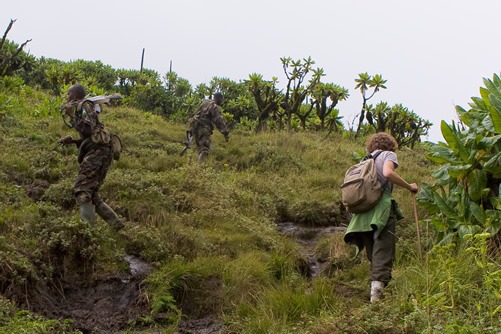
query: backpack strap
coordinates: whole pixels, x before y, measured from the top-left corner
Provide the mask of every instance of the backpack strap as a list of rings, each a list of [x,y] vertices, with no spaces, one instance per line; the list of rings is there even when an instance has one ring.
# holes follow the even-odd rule
[[[379,150],[379,151],[374,154],[375,155],[369,154],[362,160],[373,159],[375,161],[378,156],[385,151],[383,150]],[[388,186],[389,181],[386,178],[386,180],[382,186],[383,189],[387,189],[390,190]]]
[[[385,151],[381,150],[379,151],[373,155],[369,154],[370,158],[374,159],[375,160],[380,154],[384,152]]]
[[[373,155],[371,154],[369,154],[363,157],[361,161],[364,161],[369,159],[373,159],[375,160],[383,151],[384,150],[379,150],[378,152]]]

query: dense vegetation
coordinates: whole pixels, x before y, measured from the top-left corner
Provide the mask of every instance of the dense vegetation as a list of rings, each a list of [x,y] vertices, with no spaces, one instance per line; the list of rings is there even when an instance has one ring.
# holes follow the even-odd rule
[[[500,195],[501,179],[501,81],[498,75],[494,75],[493,79],[484,79],[485,86],[480,89],[481,97],[474,97],[468,111],[459,106],[456,107],[461,123],[449,125],[443,120],[441,124],[442,133],[446,142],[437,145],[433,145],[428,158],[442,166],[433,173],[436,181],[433,186],[426,186],[421,193],[420,201],[429,211],[437,214],[433,220],[434,226],[440,233],[440,238],[448,239],[470,233],[478,233],[487,232],[495,236],[501,229],[501,199]],[[501,238],[496,241],[501,245]]]
[[[501,270],[495,236],[500,232],[500,79],[488,80],[468,111],[458,107],[462,124],[441,124],[446,143],[424,145],[411,141],[398,152],[402,177],[425,185],[418,197],[421,245],[417,243],[412,196],[397,187],[394,194],[407,218],[399,223],[396,268],[383,303],[368,304],[368,263],[363,257],[353,258],[354,250],[342,243],[342,232],[321,235],[309,251],[324,265],[314,277],[309,269],[309,256],[301,244],[281,233],[276,224],[293,221],[298,226],[342,226],[348,219],[339,202],[339,186],[345,169],[352,163],[353,153],[361,149],[366,134],[379,130],[393,117],[411,116],[410,130],[401,131],[403,141],[411,137],[419,119],[403,107],[369,106],[365,102],[386,83],[380,76],[361,75],[356,84],[365,97],[358,128],[344,129],[335,106],[347,97],[347,91],[333,84],[314,83],[322,73],[318,68],[307,86],[302,83],[313,62],[282,59],[290,85],[285,93],[277,90],[274,80],[265,82],[257,73],[241,84],[222,78],[192,90],[188,82],[169,72],[162,84],[155,72],[115,70],[98,62],[78,61],[67,63],[24,55],[16,44],[6,41],[0,49],[0,66],[4,66],[0,80],[0,223],[0,333],[73,333],[92,330],[59,309],[55,299],[69,299],[73,291],[96,287],[131,280],[126,255],[133,255],[151,265],[152,270],[137,283],[136,309],[118,309],[108,317],[124,332],[172,332],[189,319],[207,319],[224,324],[220,333],[498,333],[501,329]],[[103,187],[102,196],[127,222],[126,228],[117,235],[100,219],[91,227],[80,221],[71,189],[76,173],[75,148],[57,147],[57,139],[72,132],[62,122],[58,110],[65,89],[77,80],[87,85],[93,95],[120,91],[124,96],[124,105],[106,108],[100,118],[123,139],[126,149],[120,161],[114,164]],[[223,90],[227,96],[226,115],[235,124],[227,144],[215,133],[213,151],[206,165],[197,164],[194,151],[180,158],[184,129],[182,122],[203,97],[210,96],[214,90]],[[118,327],[96,322],[96,330],[118,331]],[[85,301],[74,300],[73,310],[84,310]],[[86,316],[107,317],[90,311],[102,301],[96,300]],[[311,111],[303,101],[307,95],[311,96]],[[418,257],[421,246],[425,257]]]
[[[338,104],[350,97],[349,90],[336,84],[322,81],[325,74],[322,68],[315,68],[316,63],[311,57],[295,60],[289,57],[280,58],[283,74],[266,81],[261,74],[251,73],[247,80],[234,81],[227,78],[214,77],[208,84],[202,83],[193,88],[189,81],[170,71],[163,76],[155,71],[147,69],[136,70],[116,69],[99,61],[78,60],[67,62],[42,57],[38,58],[24,53],[23,49],[29,41],[20,45],[5,38],[15,22],[12,20],[0,44],[0,75],[16,75],[28,85],[50,91],[56,99],[66,92],[69,85],[78,82],[84,85],[92,95],[100,95],[111,91],[120,93],[123,97],[126,105],[144,110],[171,120],[179,120],[185,122],[204,98],[211,97],[216,90],[224,94],[227,102],[224,107],[225,116],[231,126],[262,131],[268,129],[299,129],[342,133],[346,130],[343,123]],[[378,131],[390,132],[397,140],[400,146],[412,147],[421,141],[421,137],[427,134],[432,124],[417,115],[402,104],[391,106],[384,102],[379,102],[375,107],[367,102],[379,91],[386,88],[386,82],[380,74],[372,75],[362,73],[355,79],[356,87],[364,97],[356,128],[352,119],[349,131],[357,136],[362,136]],[[278,89],[279,79],[284,88]]]

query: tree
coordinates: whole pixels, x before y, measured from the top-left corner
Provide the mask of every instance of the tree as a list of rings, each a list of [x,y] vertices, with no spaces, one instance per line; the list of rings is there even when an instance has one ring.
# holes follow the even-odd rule
[[[117,80],[118,88],[120,93],[126,96],[130,95],[133,88],[140,82],[140,77],[144,74],[137,70],[133,70],[119,69],[116,71],[117,75]]]
[[[229,114],[234,121],[237,122],[244,117],[251,118],[255,117],[257,110],[251,94],[248,89],[246,83],[242,81],[236,82],[228,78],[224,78],[214,77],[209,84],[212,92],[220,92],[225,96],[225,101],[223,108],[224,113]]]
[[[180,77],[174,72],[171,71],[166,74],[164,78],[166,89],[169,92],[173,95],[180,98],[191,95],[192,89],[191,85],[188,80]]]
[[[165,85],[166,89],[166,94],[170,96],[169,100],[168,98],[167,113],[169,115],[173,115],[182,112],[183,107],[188,107],[186,112],[190,112],[191,105],[194,101],[194,99],[190,99],[193,93],[191,85],[188,80],[180,77],[175,72],[171,71],[165,75],[164,80]],[[187,99],[191,100],[186,104]]]
[[[370,105],[366,106],[368,123],[373,126],[376,132],[388,132],[395,138],[399,146],[402,147],[407,146],[413,148],[420,140],[421,136],[427,135],[432,123],[421,118],[413,112],[409,110],[401,104],[397,104],[390,108],[386,102],[382,102],[377,104],[374,108]]]
[[[363,100],[361,111],[359,116],[359,120],[355,136],[358,136],[363,122],[366,117],[366,111],[367,101],[371,99],[380,89],[386,89],[385,83],[388,81],[383,80],[382,76],[378,74],[372,76],[367,73],[360,73],[358,79],[354,79],[357,84],[354,89],[359,89],[362,94]],[[367,95],[370,88],[374,90],[368,95]],[[369,113],[368,118],[372,117]]]
[[[173,103],[172,99],[174,98],[170,95],[162,85],[136,85],[132,90],[130,96],[126,99],[126,103],[132,106],[158,115],[169,116],[173,111],[169,108]]]
[[[7,40],[7,36],[13,25],[17,20],[11,20],[0,42],[0,76],[11,75],[20,70],[30,71],[33,67],[35,59],[23,51],[23,49],[32,39],[27,40],[19,46],[19,45],[11,41]]]
[[[311,94],[310,103],[316,110],[316,114],[320,120],[321,129],[324,129],[326,120],[332,112],[340,100],[341,101],[345,100],[349,97],[348,90],[343,87],[336,85],[332,83],[323,83],[319,82],[312,90]],[[337,128],[336,122],[331,122],[332,125]]]
[[[114,87],[117,80],[117,75],[116,70],[109,65],[105,65],[100,61],[90,61],[79,59],[68,63],[69,70],[74,72],[79,73],[81,82],[86,86],[90,86],[94,85],[110,93]]]
[[[159,74],[156,71],[147,69],[143,69],[142,71],[136,71],[130,72],[133,76],[133,81],[133,85],[130,91],[130,95],[125,100],[125,102],[135,107],[167,117],[175,113],[177,110],[172,109],[175,104],[175,96],[169,92],[160,80]]]
[[[304,102],[306,98],[312,91],[316,84],[320,83],[320,79],[324,74],[323,69],[319,68],[315,70],[313,69],[314,61],[309,57],[306,59],[294,61],[289,57],[283,57],[281,60],[284,72],[287,79],[286,92],[280,106],[285,110],[286,120],[288,128],[290,129],[292,115],[296,114],[299,118],[299,113],[300,105]],[[306,85],[303,84],[310,71],[312,71],[313,75]]]
[[[311,104],[301,104],[299,108],[295,114],[296,117],[299,118],[301,128],[306,131],[306,125],[307,121],[310,117],[312,114],[313,109],[313,105]]]
[[[60,96],[64,87],[79,82],[88,88],[93,87],[100,91],[107,92],[111,92],[114,88],[118,78],[117,71],[110,66],[106,65],[99,61],[95,61],[77,60],[69,62],[64,62],[53,59],[47,59],[43,57],[35,64],[33,76],[30,75],[29,81],[33,83],[33,80],[42,87],[50,89],[56,96]]]
[[[61,63],[52,63],[46,68],[45,73],[49,87],[54,95],[59,96],[61,95],[63,86],[78,82],[81,77],[79,72],[71,67],[69,63],[59,62]]]
[[[202,100],[208,97],[212,96],[213,92],[212,88],[210,88],[207,84],[203,83],[201,83],[196,86],[194,90],[194,94],[198,99]]]
[[[283,97],[279,90],[276,88],[277,78],[273,77],[271,81],[265,81],[261,74],[254,73],[249,75],[249,79],[246,84],[254,99],[257,107],[257,124],[255,130],[256,132],[260,132],[266,128],[266,123],[272,114],[278,112],[280,102]]]

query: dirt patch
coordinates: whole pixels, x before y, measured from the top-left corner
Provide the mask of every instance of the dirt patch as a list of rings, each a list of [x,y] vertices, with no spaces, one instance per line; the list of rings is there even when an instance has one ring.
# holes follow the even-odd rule
[[[147,318],[151,317],[149,302],[145,292],[144,279],[152,270],[151,266],[135,256],[128,255],[123,259],[129,263],[129,272],[104,279],[92,280],[87,276],[73,272],[71,279],[50,281],[41,280],[30,284],[26,290],[11,285],[8,289],[2,288],[7,297],[13,301],[21,308],[26,309],[50,319],[55,319],[61,321],[68,320],[72,322],[69,329],[79,331],[85,334],[122,333],[141,333],[142,329],[133,326],[142,323],[141,318]],[[180,334],[218,334],[223,332],[224,323],[216,315],[220,311],[218,302],[221,298],[222,281],[213,275],[198,282],[199,284],[174,291],[181,309],[184,315],[175,333]],[[157,324],[161,326],[163,318],[159,317]]]
[[[174,334],[217,334],[222,333],[223,323],[220,321],[210,317],[202,318],[202,319],[182,321],[179,325],[177,330]]]
[[[335,290],[336,294],[337,294],[343,297],[343,298],[350,299],[358,298],[363,300],[368,299],[368,294],[367,290],[364,290],[350,286],[339,283],[335,285]]]
[[[115,333],[128,327],[135,320],[141,317],[149,315],[149,306],[141,283],[146,275],[152,268],[137,258],[129,256],[125,259],[130,263],[130,273],[105,279],[90,282],[83,278],[79,280],[77,276],[70,282],[58,282],[58,286],[54,285],[50,287],[39,282],[27,292],[27,296],[19,301],[20,306],[42,315],[48,318],[60,320],[70,319],[73,323],[71,327],[74,330],[79,330],[85,334]]]
[[[32,310],[49,318],[62,320],[67,319],[73,319],[73,329],[82,331],[84,333],[109,333],[125,328],[129,320],[135,320],[147,314],[149,309],[145,299],[141,294],[140,283],[137,279],[126,281],[117,277],[106,281],[97,282],[91,286],[77,286],[66,287],[60,294],[53,291],[44,291],[32,298]]]
[[[323,271],[328,259],[326,258],[319,257],[316,251],[316,247],[320,239],[337,232],[339,233],[345,230],[345,227],[333,226],[305,226],[291,222],[282,222],[277,224],[278,230],[283,234],[297,241],[301,246],[303,255],[305,259],[304,267],[302,271],[304,275],[311,278],[316,276]]]

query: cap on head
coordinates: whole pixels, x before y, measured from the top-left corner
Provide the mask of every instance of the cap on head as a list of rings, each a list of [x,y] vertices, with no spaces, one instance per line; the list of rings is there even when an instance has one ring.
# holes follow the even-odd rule
[[[73,84],[68,90],[68,100],[80,100],[84,99],[86,94],[85,89],[82,85],[78,84]]]
[[[217,103],[215,104],[221,105],[224,101],[224,97],[222,93],[218,92],[216,93],[214,93],[214,101]]]

